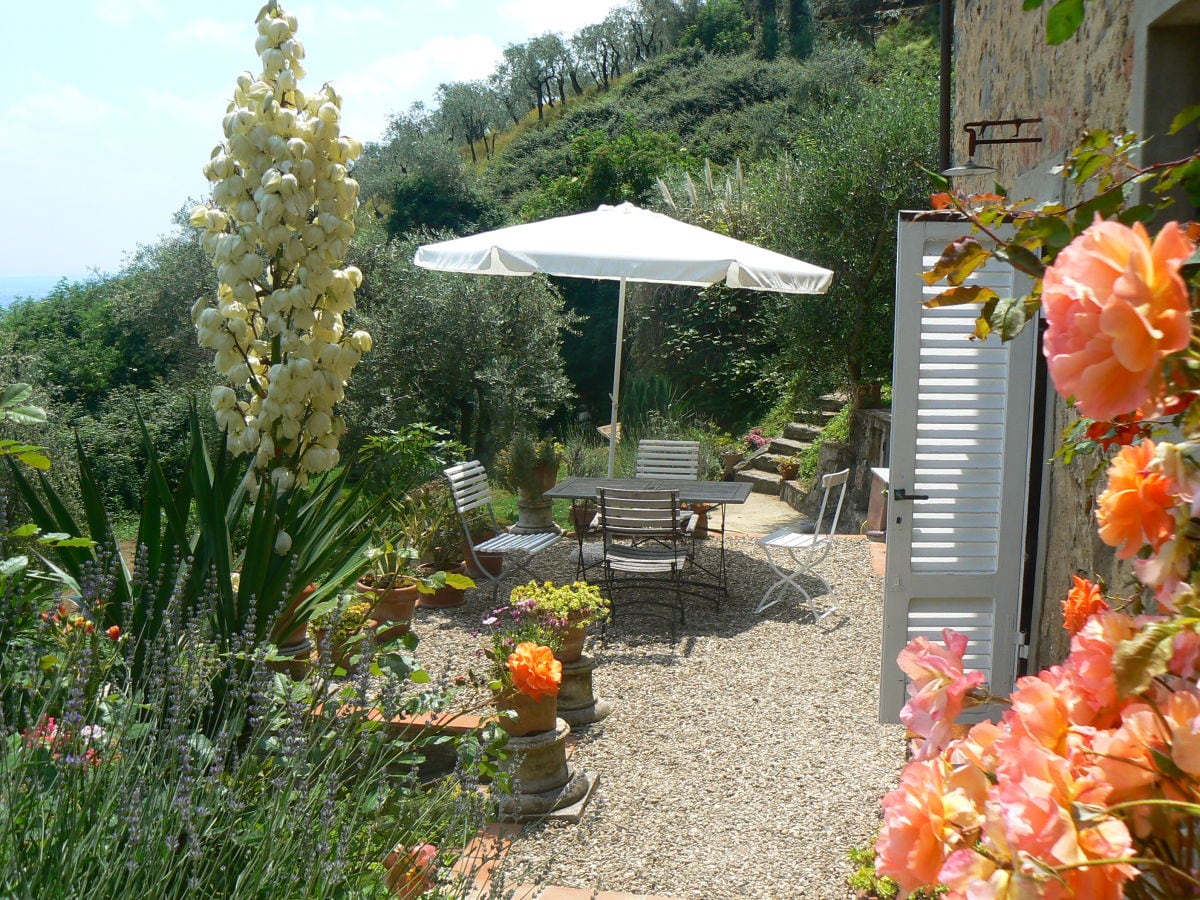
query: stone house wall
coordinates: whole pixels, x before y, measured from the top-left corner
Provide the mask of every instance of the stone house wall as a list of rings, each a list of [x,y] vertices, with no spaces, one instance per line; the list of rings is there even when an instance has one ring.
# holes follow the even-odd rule
[[[965,160],[967,147],[963,124],[970,121],[1041,117],[1041,144],[987,145],[976,148],[975,161],[997,168],[997,173],[962,180],[956,185],[967,189],[990,190],[993,181],[1010,187],[1010,197],[1073,202],[1070,183],[1049,173],[1085,128],[1128,128],[1133,70],[1133,4],[1127,0],[1090,0],[1082,29],[1071,39],[1056,48],[1045,44],[1045,12],[1023,12],[1019,0],[960,0],[955,5],[955,119],[952,134],[954,162]],[[1058,604],[1068,589],[1072,572],[1103,577],[1114,591],[1120,589],[1128,577],[1118,569],[1113,553],[1096,536],[1093,516],[1095,495],[1103,485],[1103,473],[1091,479],[1098,462],[1093,456],[1067,466],[1056,460],[1044,474],[1042,512],[1043,563],[1036,592],[1032,663],[1034,669],[1059,661],[1068,649]],[[1073,415],[1051,389],[1048,404],[1048,458]],[[1008,136],[1012,131],[993,131],[990,136]],[[1022,135],[1040,133],[1025,126]]]

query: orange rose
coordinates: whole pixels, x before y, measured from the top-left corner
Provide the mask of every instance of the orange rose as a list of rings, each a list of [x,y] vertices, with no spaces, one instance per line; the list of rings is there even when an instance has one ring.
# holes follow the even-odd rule
[[[1155,459],[1155,443],[1148,440],[1138,445],[1123,447],[1108,468],[1108,488],[1100,495],[1097,515],[1100,537],[1107,545],[1117,548],[1117,557],[1124,559],[1132,558],[1146,543],[1156,550],[1174,534],[1174,519],[1172,511],[1177,502],[1174,485],[1166,476],[1148,468]]]
[[[1167,223],[1152,243],[1140,222],[1131,227],[1099,219],[1070,243],[1057,257],[1044,276],[1042,306],[1048,325],[1043,348],[1051,376],[1060,395],[1073,397],[1082,415],[1106,421],[1145,404],[1158,405],[1163,391],[1160,364],[1165,356],[1188,347],[1191,333],[1189,296],[1179,270],[1194,248],[1176,222]]]
[[[517,689],[536,700],[540,700],[547,696],[557,696],[562,678],[562,666],[550,648],[530,642],[521,642],[506,661]]]
[[[1073,585],[1062,603],[1064,626],[1070,635],[1077,633],[1094,613],[1110,609],[1109,604],[1105,601],[1098,585],[1086,579],[1072,575]]]

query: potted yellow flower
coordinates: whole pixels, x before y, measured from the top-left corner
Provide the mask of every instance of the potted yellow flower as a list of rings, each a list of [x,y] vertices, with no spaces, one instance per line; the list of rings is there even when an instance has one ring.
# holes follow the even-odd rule
[[[550,581],[541,582],[532,581],[513,589],[510,596],[510,606],[531,612],[548,628],[559,633],[561,645],[556,655],[560,662],[569,663],[580,659],[588,627],[596,623],[606,621],[610,614],[610,602],[600,594],[599,587],[584,581],[577,581],[570,584],[556,585]]]

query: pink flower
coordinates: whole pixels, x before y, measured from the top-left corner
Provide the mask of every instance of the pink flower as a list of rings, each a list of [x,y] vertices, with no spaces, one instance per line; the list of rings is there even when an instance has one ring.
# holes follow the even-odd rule
[[[983,672],[963,673],[963,658],[968,642],[967,636],[945,628],[942,633],[945,648],[938,647],[922,636],[914,638],[898,656],[898,665],[911,680],[908,690],[910,698],[900,713],[901,720],[911,732],[923,739],[915,748],[914,759],[925,760],[937,755],[950,741],[952,724],[962,710],[967,692],[985,681]]]
[[[1072,638],[1070,654],[1064,664],[1074,689],[1069,698],[1081,707],[1071,717],[1075,723],[1103,728],[1114,726],[1120,703],[1113,670],[1113,658],[1119,646],[1137,634],[1136,622],[1124,613],[1109,611],[1090,618],[1078,634]]]
[[[901,775],[900,786],[882,799],[884,823],[876,843],[876,873],[894,878],[904,892],[936,885],[941,867],[950,849],[945,844],[955,836],[943,816],[946,764],[940,759],[909,763]]]
[[[1137,875],[1137,870],[1126,864],[1086,865],[1090,860],[1126,858],[1132,855],[1132,841],[1124,822],[1111,816],[1099,814],[1076,818],[1077,805],[1104,806],[1112,787],[1087,772],[1076,771],[1066,759],[1023,737],[1006,745],[996,774],[997,780],[987,807],[991,826],[1013,860],[1018,873],[1039,887],[1038,896],[1106,900],[1123,896],[1121,884]],[[1046,872],[1047,867],[1058,869],[1057,876]]]
[[[1162,397],[1163,386],[1159,366],[1164,356],[1188,347],[1191,331],[1188,293],[1178,269],[1192,251],[1191,243],[1175,221],[1167,224],[1152,243],[1140,222],[1131,227],[1098,219],[1061,252],[1044,275],[1042,305],[1049,325],[1042,348],[1058,392],[1073,398],[1080,412],[1093,419],[1108,420]]]

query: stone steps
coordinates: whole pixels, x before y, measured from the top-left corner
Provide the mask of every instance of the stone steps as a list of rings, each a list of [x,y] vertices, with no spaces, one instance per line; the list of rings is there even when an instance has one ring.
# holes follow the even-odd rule
[[[734,481],[747,482],[753,485],[752,490],[758,493],[762,493],[776,496],[780,494],[780,484],[782,480],[778,474],[755,468],[748,468],[735,473]]]
[[[777,470],[780,459],[802,453],[809,448],[831,419],[835,417],[847,403],[846,399],[835,395],[828,395],[818,399],[814,410],[799,410],[794,413],[796,420],[785,425],[783,436],[772,438],[769,444],[760,451],[742,462],[735,472],[734,480],[751,483],[755,492],[776,495],[786,492],[787,484],[782,485]]]
[[[795,421],[788,423],[785,427],[783,437],[790,441],[803,444],[807,447],[821,432],[821,428],[813,425]]]
[[[806,442],[798,440],[791,439],[786,436],[772,439],[769,445],[769,454],[776,456],[790,456],[799,453],[808,448],[811,444],[811,440]]]

